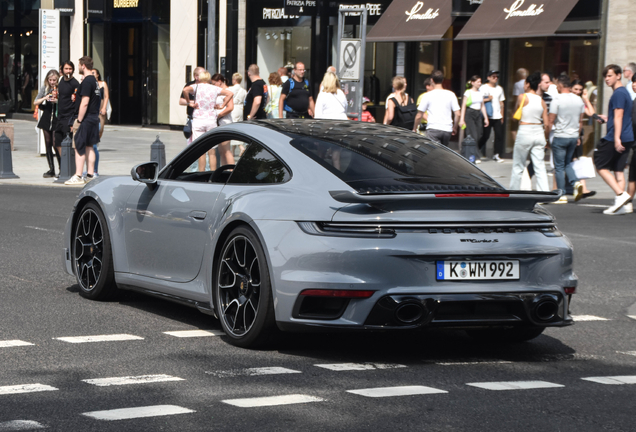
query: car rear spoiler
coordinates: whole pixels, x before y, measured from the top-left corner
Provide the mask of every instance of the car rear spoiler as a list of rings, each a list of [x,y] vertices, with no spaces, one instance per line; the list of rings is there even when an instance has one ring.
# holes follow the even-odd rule
[[[339,202],[349,204],[365,204],[375,207],[387,209],[500,209],[532,210],[537,203],[549,203],[557,201],[563,194],[563,190],[557,190],[550,192],[524,191],[480,192],[455,192],[439,191],[427,193],[397,193],[375,194],[360,194],[350,191],[329,191],[333,199]]]

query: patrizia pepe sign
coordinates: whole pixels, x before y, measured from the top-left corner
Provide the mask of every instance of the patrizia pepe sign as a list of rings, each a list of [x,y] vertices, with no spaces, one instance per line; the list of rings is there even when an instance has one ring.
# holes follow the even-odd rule
[[[433,8],[429,8],[423,13],[419,13],[424,7],[424,2],[418,1],[413,7],[410,11],[405,11],[405,14],[409,17],[405,20],[407,22],[413,19],[420,20],[431,20],[437,18],[439,15],[439,8],[435,10]]]
[[[510,7],[509,9],[503,8],[507,15],[505,19],[512,17],[525,17],[529,16],[532,17],[537,16],[544,12],[543,5],[542,3],[538,8],[536,4],[531,4],[528,8],[524,10],[520,10],[523,5],[525,0],[516,0]]]

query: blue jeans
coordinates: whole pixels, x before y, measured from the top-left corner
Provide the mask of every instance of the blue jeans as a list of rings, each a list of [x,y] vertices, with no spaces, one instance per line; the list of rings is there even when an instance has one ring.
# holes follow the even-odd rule
[[[572,161],[573,155],[576,149],[578,138],[564,138],[554,137],[552,142],[553,160],[555,168],[555,175],[558,189],[566,191],[566,183],[565,174],[567,174],[568,181],[572,186],[579,181],[574,171],[570,165]]]

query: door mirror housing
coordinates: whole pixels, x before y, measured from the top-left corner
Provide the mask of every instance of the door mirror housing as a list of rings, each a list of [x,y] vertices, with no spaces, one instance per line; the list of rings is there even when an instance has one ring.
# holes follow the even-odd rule
[[[159,170],[159,162],[147,162],[134,166],[131,171],[131,175],[133,180],[151,185],[156,184],[158,176]]]

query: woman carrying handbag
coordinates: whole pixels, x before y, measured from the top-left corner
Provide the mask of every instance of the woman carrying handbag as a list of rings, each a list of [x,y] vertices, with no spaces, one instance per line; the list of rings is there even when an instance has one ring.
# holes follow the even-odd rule
[[[549,191],[549,186],[545,164],[545,150],[549,134],[547,105],[540,96],[536,95],[541,79],[541,72],[535,72],[526,78],[525,85],[525,94],[518,96],[515,110],[514,119],[519,121],[519,128],[514,145],[512,170],[510,186],[510,190],[519,190],[521,186],[521,181],[526,162],[529,154],[533,165],[535,173],[537,190],[542,191]]]
[[[42,130],[44,136],[46,151],[46,156],[49,167],[49,170],[43,174],[43,178],[50,178],[55,177],[54,151],[55,147],[55,156],[58,162],[59,168],[61,159],[60,150],[62,149],[54,146],[54,133],[57,122],[57,109],[58,95],[57,86],[60,76],[56,70],[50,70],[45,77],[44,84],[41,88],[34,102],[40,112],[37,127]]]

